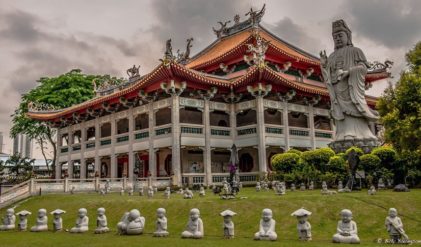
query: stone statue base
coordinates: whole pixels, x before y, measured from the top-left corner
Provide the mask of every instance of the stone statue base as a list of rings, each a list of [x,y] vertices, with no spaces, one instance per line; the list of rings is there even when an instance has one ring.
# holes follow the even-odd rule
[[[341,140],[333,141],[327,145],[337,153],[345,153],[347,149],[348,149],[353,146],[354,146],[358,147],[362,149],[364,153],[370,153],[374,148],[379,146],[379,144],[377,140],[369,139],[363,139],[361,140],[357,139],[354,139],[350,140]]]

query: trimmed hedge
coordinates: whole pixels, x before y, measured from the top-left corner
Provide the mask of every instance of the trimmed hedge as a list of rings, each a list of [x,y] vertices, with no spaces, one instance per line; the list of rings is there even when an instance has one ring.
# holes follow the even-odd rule
[[[272,159],[272,167],[277,171],[279,171],[285,173],[290,173],[299,163],[300,157],[298,154],[294,153],[290,153],[286,152],[288,153],[276,154]]]

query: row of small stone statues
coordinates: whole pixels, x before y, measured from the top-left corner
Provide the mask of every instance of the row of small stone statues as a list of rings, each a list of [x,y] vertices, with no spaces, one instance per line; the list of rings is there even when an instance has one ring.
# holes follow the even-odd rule
[[[192,191],[188,188],[183,189],[181,187],[180,190],[176,193],[184,195],[183,196],[183,198],[188,199],[192,199],[194,195],[193,191]],[[147,196],[150,198],[154,197],[154,195],[158,193],[158,188],[156,187],[148,186],[146,190],[147,190]],[[102,196],[111,192],[111,188],[110,186],[106,184],[104,189],[102,189],[99,191]],[[170,187],[166,187],[166,188],[163,193],[165,198],[169,199],[171,195],[171,191]],[[203,197],[206,193],[204,186],[200,186],[199,191],[199,196]],[[133,187],[129,186],[127,190],[128,195],[131,196],[135,193]],[[145,192],[144,187],[140,187],[139,190],[139,194],[140,196],[144,196]],[[124,195],[126,191],[122,189],[121,188],[120,195]],[[71,193],[73,193],[73,190],[71,190]]]
[[[337,233],[333,235],[332,241],[336,243],[360,243],[356,222],[352,220],[352,212],[347,209],[343,209],[340,213],[341,219],[338,223],[337,228]],[[117,226],[118,233],[122,235],[138,235],[142,234],[145,226],[145,219],[136,208],[124,214]],[[259,229],[254,236],[254,240],[269,240],[273,241],[277,240],[277,234],[275,230],[276,223],[271,209],[263,209]],[[392,240],[396,242],[409,239],[404,230],[402,222],[395,208],[390,208],[389,213],[385,221],[385,225]],[[204,237],[204,228],[199,209],[194,208],[190,210],[188,222],[185,231],[181,233],[182,238],[194,238],[199,239]],[[290,215],[296,216],[298,221],[297,228],[300,240],[308,241],[312,239],[311,228],[308,218],[312,213],[304,208],[300,208]],[[163,208],[158,208],[156,212],[157,217],[156,222],[156,230],[153,235],[156,237],[165,237],[169,235],[167,225],[166,210]],[[223,218],[223,232],[225,238],[234,238],[234,224],[232,218],[237,214],[230,210],[226,210],[220,213]],[[74,227],[70,229],[70,233],[83,233],[88,231],[89,220],[85,207],[78,210],[78,216]],[[31,231],[35,232],[48,231],[48,222],[47,211],[44,209],[39,209],[35,226],[31,227]],[[97,213],[97,226],[95,230],[96,235],[109,232],[107,221],[104,208],[98,208]],[[3,225],[0,226],[0,230],[14,230],[16,217],[13,208],[9,208],[3,221]],[[63,222],[61,216],[65,211],[57,209],[50,213],[54,216],[53,225],[54,232],[63,230]],[[27,216],[31,214],[29,211],[24,210],[17,213],[19,217],[18,229],[22,231],[27,230]]]
[[[275,181],[271,181],[271,185],[276,194],[281,195],[285,195],[286,193],[286,186],[285,182]],[[259,182],[257,182],[255,188],[257,192],[264,190],[268,191],[269,189],[269,182],[263,181]],[[336,194],[336,191],[330,190],[328,188],[327,184],[324,180],[322,183],[322,187],[321,194],[324,195],[329,195]],[[350,192],[352,191],[348,188],[343,186],[343,185],[342,181],[338,181],[338,192]],[[375,186],[371,185],[368,191],[369,196],[370,195],[375,195],[376,191]],[[300,183],[300,190],[302,191],[306,190],[306,187],[304,183]],[[296,191],[296,187],[294,183],[293,182],[290,186],[290,190],[292,191]],[[314,183],[312,180],[308,188],[310,190],[314,190]]]

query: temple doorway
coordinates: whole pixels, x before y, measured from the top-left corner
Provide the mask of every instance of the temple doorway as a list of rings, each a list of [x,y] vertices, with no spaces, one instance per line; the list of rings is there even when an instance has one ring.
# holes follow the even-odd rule
[[[122,155],[117,158],[117,177],[120,178],[127,178],[128,176],[128,155],[126,154],[124,155]]]
[[[240,156],[239,163],[239,168],[240,172],[251,172],[253,168],[253,157],[248,153],[244,153]]]

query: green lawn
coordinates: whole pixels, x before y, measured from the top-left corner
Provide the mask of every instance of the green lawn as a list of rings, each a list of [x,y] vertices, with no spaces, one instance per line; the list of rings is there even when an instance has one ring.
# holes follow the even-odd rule
[[[223,201],[208,191],[207,196],[203,198],[196,197],[191,200],[182,199],[180,194],[173,194],[171,199],[165,200],[162,191],[152,199],[138,196],[121,196],[116,193],[104,196],[95,194],[53,195],[36,196],[16,204],[16,212],[22,209],[27,209],[33,213],[29,219],[29,226],[33,226],[38,208],[46,208],[49,212],[55,209],[60,208],[67,211],[63,218],[65,228],[71,228],[75,222],[78,208],[83,207],[87,208],[90,219],[90,232],[76,235],[65,232],[54,233],[50,232],[39,233],[23,232],[0,232],[0,246],[113,246],[209,246],[332,246],[331,237],[335,232],[340,210],[347,207],[352,210],[359,229],[359,235],[362,242],[361,246],[379,246],[374,241],[378,238],[388,238],[384,222],[389,207],[394,207],[398,209],[409,237],[415,240],[421,240],[421,190],[413,190],[409,193],[399,193],[388,191],[380,191],[376,196],[368,196],[366,191],[328,196],[321,196],[319,191],[289,192],[283,197],[276,196],[273,191],[256,193],[252,188],[246,188],[239,195],[247,198],[227,201]],[[140,236],[120,236],[116,235],[115,227],[124,212],[134,208],[138,208],[146,219],[145,235]],[[271,208],[274,213],[274,218],[277,222],[278,242],[258,242],[251,239],[257,230],[262,208]],[[189,210],[194,207],[199,208],[204,222],[205,238],[201,240],[186,240],[179,237],[187,222]],[[302,243],[297,240],[296,225],[296,219],[289,215],[295,210],[303,206],[314,213],[309,219],[312,225],[313,241],[308,243]],[[153,238],[151,234],[155,228],[155,210],[159,207],[167,208],[167,214],[170,237],[166,238]],[[222,218],[219,213],[228,208],[238,213],[234,218],[236,238],[232,240],[222,240]],[[112,232],[101,235],[92,234],[96,223],[96,211],[97,207],[105,207],[107,211],[108,222]],[[0,209],[0,215],[4,215],[5,209]],[[49,214],[50,227],[53,219]]]

